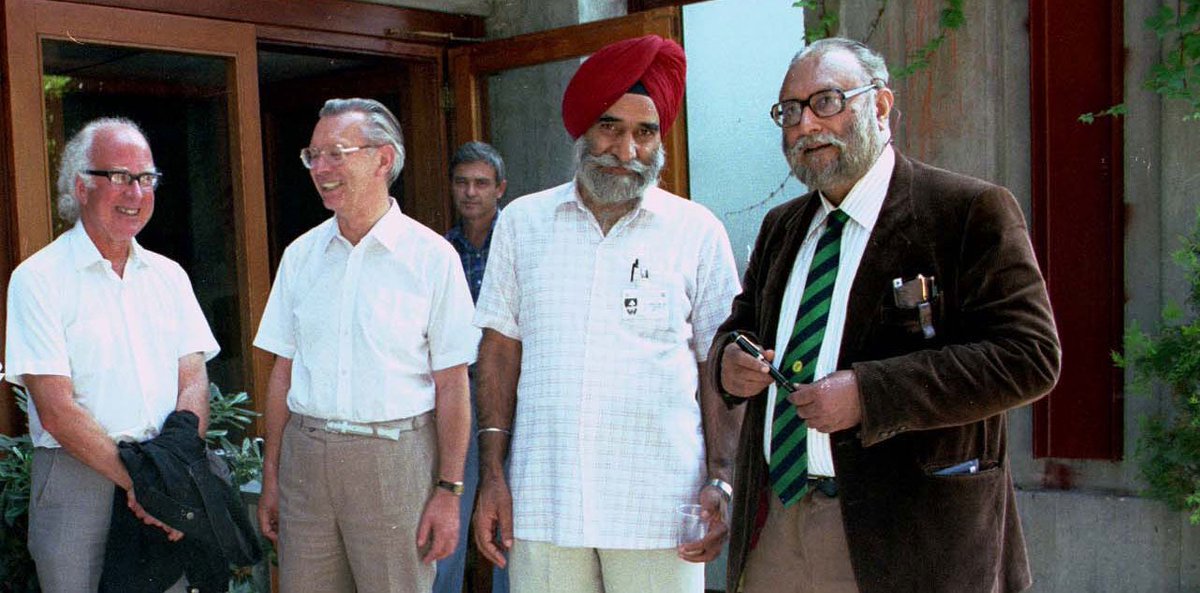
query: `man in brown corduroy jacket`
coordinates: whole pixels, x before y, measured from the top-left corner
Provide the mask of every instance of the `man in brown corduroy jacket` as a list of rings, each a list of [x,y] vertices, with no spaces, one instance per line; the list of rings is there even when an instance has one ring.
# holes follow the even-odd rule
[[[892,147],[888,119],[894,99],[883,59],[860,42],[830,38],[810,45],[793,59],[772,114],[783,133],[783,148],[795,175],[813,191],[772,210],[765,219],[732,311],[712,344],[710,371],[729,405],[747,404],[739,445],[728,578],[730,591],[762,592],[1013,592],[1029,588],[1031,579],[1009,468],[1005,412],[1043,396],[1057,380],[1061,355],[1053,315],[1020,208],[1005,188],[935,168],[905,157]],[[734,344],[734,332],[744,333],[785,376],[777,386],[764,364]]]

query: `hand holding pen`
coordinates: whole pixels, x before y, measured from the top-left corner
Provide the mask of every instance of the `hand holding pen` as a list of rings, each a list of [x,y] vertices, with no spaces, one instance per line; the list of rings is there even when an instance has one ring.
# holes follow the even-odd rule
[[[733,332],[734,339],[723,349],[721,367],[721,387],[729,394],[740,397],[752,397],[762,391],[773,382],[790,393],[796,389],[771,363],[774,357],[774,350],[762,350],[747,338],[739,333]]]

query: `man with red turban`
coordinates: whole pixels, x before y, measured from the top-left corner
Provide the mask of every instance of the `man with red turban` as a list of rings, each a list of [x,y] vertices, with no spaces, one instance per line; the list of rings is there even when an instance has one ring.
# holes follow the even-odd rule
[[[567,86],[562,107],[564,125],[575,141],[576,176],[570,183],[513,200],[495,228],[488,267],[477,305],[475,324],[484,330],[479,359],[479,439],[482,476],[475,522],[475,540],[486,558],[508,568],[512,592],[701,593],[704,589],[703,562],[716,557],[725,538],[733,425],[739,419],[704,380],[708,347],[739,285],[729,240],[719,221],[707,209],[656,187],[666,157],[661,142],[681,107],[687,63],[677,43],[651,35],[608,45],[586,60]],[[701,503],[707,534],[677,543],[680,505]],[[511,449],[511,485],[504,472],[505,454]]]

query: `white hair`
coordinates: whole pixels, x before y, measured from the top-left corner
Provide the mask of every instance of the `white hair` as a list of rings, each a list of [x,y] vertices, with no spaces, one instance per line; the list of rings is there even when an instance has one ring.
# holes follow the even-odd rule
[[[116,127],[124,127],[136,132],[144,139],[145,135],[137,124],[127,118],[113,117],[104,117],[90,121],[68,141],[62,152],[56,187],[58,194],[56,202],[59,217],[69,224],[74,224],[80,217],[80,204],[74,192],[76,179],[81,178],[87,188],[94,187],[94,181],[82,172],[93,168],[91,155],[96,135],[99,131]]]

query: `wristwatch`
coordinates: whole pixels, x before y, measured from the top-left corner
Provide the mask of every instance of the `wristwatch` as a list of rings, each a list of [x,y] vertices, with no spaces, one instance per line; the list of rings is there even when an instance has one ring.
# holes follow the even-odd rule
[[[464,492],[464,486],[463,482],[455,482],[439,479],[436,484],[436,487],[447,491],[456,496],[462,496]]]

